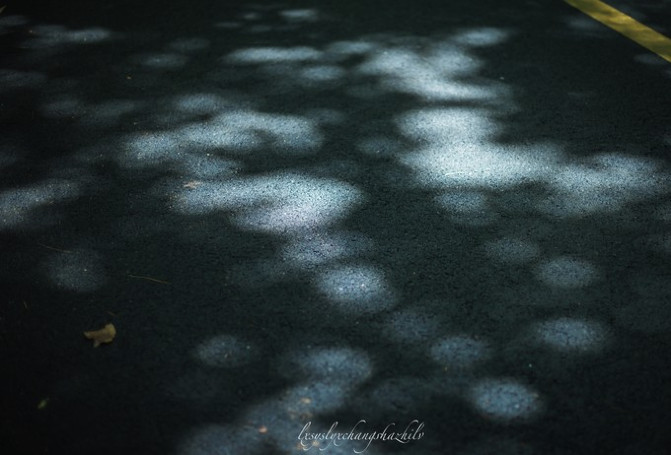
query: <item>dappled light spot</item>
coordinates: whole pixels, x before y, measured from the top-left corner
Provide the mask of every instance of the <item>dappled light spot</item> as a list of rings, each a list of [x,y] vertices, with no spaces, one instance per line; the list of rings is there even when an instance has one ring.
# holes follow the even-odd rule
[[[588,261],[566,256],[553,259],[545,261],[537,266],[535,272],[537,278],[549,286],[561,288],[581,288],[590,285],[599,278],[599,274],[596,268]]]
[[[181,157],[180,143],[174,133],[157,131],[158,132],[141,132],[130,136],[124,141],[124,146],[121,152],[116,156],[120,166],[128,168],[140,168],[156,166],[177,161]]]
[[[358,265],[341,265],[320,273],[316,278],[316,284],[318,291],[323,295],[341,311],[357,315],[374,312],[378,312],[392,307],[396,304],[397,298],[395,293],[386,280],[383,273],[379,270],[370,266]]]
[[[285,377],[303,382],[317,382],[332,383],[349,386],[361,383],[370,377],[372,373],[372,364],[368,356],[365,352],[346,347],[312,347],[308,346],[284,355],[278,367],[280,373]]]
[[[220,335],[211,338],[197,346],[194,352],[195,357],[200,361],[206,365],[214,367],[237,368],[253,361],[256,357],[256,350],[250,343],[231,335]]]
[[[494,209],[489,205],[488,198],[484,193],[477,191],[455,191],[441,194],[435,197],[436,203],[445,209],[451,221],[458,224],[474,226],[481,226],[491,224],[498,220],[498,216]]]
[[[44,264],[44,270],[52,283],[60,288],[80,292],[92,292],[97,290],[106,283],[107,279],[101,256],[97,252],[82,250],[66,251],[54,254],[47,258]]]
[[[298,237],[283,247],[281,255],[283,260],[289,262],[293,265],[302,268],[309,268],[334,261],[365,254],[371,249],[373,242],[366,236],[359,233],[343,231],[339,232],[311,235],[307,237]]]
[[[415,52],[401,47],[387,49],[377,52],[355,70],[360,74],[379,77],[381,86],[387,90],[415,95],[426,100],[479,100],[497,96],[491,87],[471,85],[456,79],[458,75],[475,71],[479,68],[481,62],[451,46],[442,44],[430,49],[423,55],[419,55]],[[413,68],[413,72],[408,72],[406,68]]]
[[[456,43],[474,47],[481,47],[497,45],[502,43],[507,40],[510,35],[509,31],[497,28],[489,27],[483,27],[481,28],[475,28],[466,30],[455,35],[452,39]]]
[[[299,46],[286,48],[280,47],[262,47],[242,49],[235,51],[228,56],[227,60],[233,63],[248,64],[302,62],[317,61],[323,54],[312,47]]]
[[[226,149],[232,151],[249,151],[264,144],[267,152],[279,154],[284,153],[310,153],[314,151],[321,145],[323,138],[315,122],[302,117],[290,115],[270,114],[243,110],[239,111],[222,113],[207,121],[187,125],[175,131],[175,136],[184,146],[208,149]]]
[[[235,224],[245,229],[287,234],[301,232],[307,229],[322,228],[342,218],[361,200],[361,193],[353,187],[336,180],[318,179],[298,174],[282,173],[259,177],[234,179],[219,183],[206,182],[194,189],[183,191],[177,200],[176,209],[180,212],[188,214],[200,214],[218,210],[229,210],[234,212],[232,219]]]
[[[481,109],[453,108],[434,108],[430,109],[423,109],[407,112],[398,117],[398,126],[405,136],[418,141],[429,139],[432,143],[439,141],[451,146],[468,147],[474,143],[478,145],[486,145],[486,139],[497,133],[499,126],[489,118],[489,114]],[[451,156],[455,151],[446,149],[445,153]]]
[[[539,257],[540,253],[540,248],[534,243],[529,241],[516,238],[509,237],[494,241],[485,243],[485,251],[489,257],[499,262],[509,264],[525,264]]]
[[[191,177],[207,179],[212,178],[231,176],[237,173],[240,168],[239,163],[235,161],[208,154],[188,154],[181,159],[180,168],[183,172]]]
[[[309,421],[318,422],[321,415],[335,412],[349,406],[349,397],[351,393],[351,389],[345,385],[321,382],[311,382],[286,389],[254,406],[246,412],[242,418],[245,425],[251,423],[258,427],[262,426],[266,429],[263,433],[267,442],[271,442],[280,451],[277,453],[296,453],[297,447],[297,437],[302,427]]]
[[[546,345],[557,350],[566,352],[579,353],[595,352],[602,349],[606,340],[606,330],[599,323],[569,318],[560,318],[537,324],[534,329],[537,340]]]
[[[525,421],[538,415],[543,408],[542,401],[538,393],[530,387],[522,384],[512,379],[484,379],[471,387],[469,394],[471,403],[480,414],[489,419],[506,423],[510,422]]]
[[[56,221],[52,216],[53,212],[49,209],[54,203],[69,201],[80,195],[79,184],[66,180],[48,180],[28,187],[10,189],[0,192],[0,229],[12,229],[16,228],[27,229],[34,229],[49,225]]]
[[[315,9],[308,8],[304,9],[291,9],[282,11],[279,13],[281,17],[290,22],[316,22],[319,18],[319,12]]]
[[[184,66],[189,59],[183,55],[175,53],[155,53],[153,54],[147,54],[135,56],[132,60],[148,69],[159,70],[167,70],[178,69]]]
[[[237,426],[231,425],[207,424],[187,434],[177,450],[177,455],[248,455],[260,453],[264,447],[264,438],[254,427],[241,425]]]
[[[368,41],[337,41],[330,44],[327,48],[327,54],[330,59],[341,56],[347,58],[351,56],[356,56],[368,53],[376,49],[377,45]]]
[[[222,149],[232,152],[245,153],[260,147],[263,143],[263,139],[260,132],[251,127],[247,128],[234,125],[227,124],[224,119],[213,119],[202,123],[196,123],[184,126],[175,131],[175,137],[183,146],[198,150],[213,150]]]
[[[669,192],[670,174],[659,171],[659,164],[649,159],[613,153],[596,155],[586,164],[568,163],[556,169],[552,174],[548,175],[547,182],[554,191],[553,195],[537,205],[540,211],[559,218],[587,216],[596,213],[612,213],[621,209],[625,204]]]
[[[435,315],[427,312],[420,311],[413,309],[404,309],[399,311],[395,311],[386,318],[382,326],[382,332],[388,338],[396,341],[409,347],[414,346],[418,343],[424,344],[435,338],[438,333],[438,324],[435,319]]]
[[[330,65],[317,65],[313,66],[310,66],[303,69],[299,73],[301,77],[307,80],[317,82],[329,82],[336,81],[342,78],[346,75],[346,71],[339,67]]]
[[[95,44],[107,41],[112,38],[112,34],[109,30],[99,27],[77,30],[70,30],[63,26],[59,25],[37,25],[32,28],[32,34],[33,38],[27,41],[24,46],[31,49],[46,48],[71,44]]]
[[[208,93],[194,93],[192,94],[186,94],[176,97],[173,102],[175,108],[183,112],[197,115],[214,114],[226,107],[231,107],[232,103],[228,102],[220,97],[216,95]]]
[[[491,144],[488,138],[497,131],[496,125],[480,110],[456,108],[454,109],[443,109],[421,110],[403,115],[399,120],[399,126],[408,137],[417,139],[430,138],[432,143],[428,146],[399,157],[400,162],[415,171],[417,181],[422,185],[436,187],[471,185],[493,189],[507,188],[517,184],[537,180],[543,177],[547,167],[546,161],[556,153],[552,147],[537,146],[535,150],[527,150],[499,147]]]
[[[438,366],[447,370],[471,368],[489,357],[489,347],[485,342],[473,337],[465,335],[456,335],[443,338],[437,341],[430,347],[429,354],[432,359]]]

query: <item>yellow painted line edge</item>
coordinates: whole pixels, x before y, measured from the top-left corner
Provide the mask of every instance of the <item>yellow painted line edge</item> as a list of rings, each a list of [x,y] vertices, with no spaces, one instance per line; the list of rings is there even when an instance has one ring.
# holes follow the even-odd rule
[[[658,55],[666,61],[671,62],[671,39],[637,21],[631,17],[612,7],[598,0],[563,0],[567,3],[598,21]]]

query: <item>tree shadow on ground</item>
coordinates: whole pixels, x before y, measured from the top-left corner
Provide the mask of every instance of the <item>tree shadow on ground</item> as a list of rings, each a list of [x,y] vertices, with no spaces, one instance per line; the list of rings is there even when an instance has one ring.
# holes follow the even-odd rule
[[[424,423],[424,436],[408,443],[373,441],[366,453],[655,453],[663,453],[668,404],[669,254],[669,188],[668,73],[639,55],[603,29],[586,27],[568,7],[535,2],[451,4],[274,4],[134,6],[120,1],[103,10],[90,6],[0,15],[1,38],[11,52],[0,73],[2,104],[0,219],[5,297],[1,331],[11,368],[2,386],[15,392],[2,418],[16,453],[153,452],[193,454],[291,453],[311,447],[298,436],[309,421],[312,431],[326,431],[335,421],[344,432],[365,418],[364,431],[404,428],[415,419]],[[110,321],[118,327],[114,343],[92,350],[80,333]],[[361,440],[328,447],[329,454],[362,449]]]

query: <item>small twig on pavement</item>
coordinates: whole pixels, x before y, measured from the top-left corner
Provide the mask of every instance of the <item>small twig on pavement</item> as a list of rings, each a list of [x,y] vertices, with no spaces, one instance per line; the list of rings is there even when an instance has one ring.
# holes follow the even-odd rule
[[[151,277],[147,276],[140,276],[129,274],[127,275],[132,278],[141,279],[162,284],[171,284],[167,281],[166,281]]]

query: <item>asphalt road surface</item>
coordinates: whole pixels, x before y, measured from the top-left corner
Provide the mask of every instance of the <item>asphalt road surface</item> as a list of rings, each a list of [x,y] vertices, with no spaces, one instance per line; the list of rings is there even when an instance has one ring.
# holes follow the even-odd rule
[[[352,454],[664,454],[670,445],[671,373],[671,64],[560,0],[208,1],[9,2],[0,15],[0,321],[2,454],[69,454],[279,455],[299,453]],[[612,5],[670,36],[671,1],[622,1]],[[117,335],[96,347],[83,333],[113,324]]]

